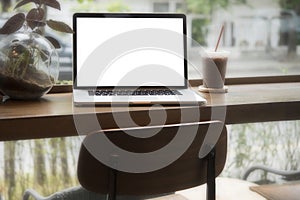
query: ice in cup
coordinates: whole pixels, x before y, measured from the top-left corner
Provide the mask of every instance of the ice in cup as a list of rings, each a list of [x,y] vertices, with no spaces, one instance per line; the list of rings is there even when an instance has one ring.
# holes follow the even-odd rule
[[[206,51],[202,57],[202,65],[203,86],[204,88],[219,89],[224,89],[226,71],[229,52],[227,51]]]

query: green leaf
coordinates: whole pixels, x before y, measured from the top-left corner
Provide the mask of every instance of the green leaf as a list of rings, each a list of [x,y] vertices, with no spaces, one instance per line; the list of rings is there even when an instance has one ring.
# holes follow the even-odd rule
[[[16,9],[26,4],[30,3],[34,3],[39,5],[43,5],[43,4],[48,6],[59,10],[61,9],[60,7],[60,3],[58,1],[54,0],[22,0],[18,3],[17,4],[14,9]]]
[[[22,0],[18,2],[14,9],[16,9],[26,4],[31,3],[39,4],[42,2],[39,0]]]
[[[63,22],[52,20],[47,20],[46,22],[48,26],[54,30],[67,33],[74,33],[72,29],[73,28],[71,28],[66,24]]]
[[[23,25],[25,21],[25,14],[23,13],[19,13],[8,19],[8,20],[3,26],[0,30],[0,34],[10,34],[15,32],[20,29]]]
[[[46,23],[41,21],[35,21],[31,20],[33,21],[27,21],[28,26],[33,30],[34,28],[38,27],[42,27],[46,25]]]
[[[45,39],[46,37],[49,41],[56,49],[61,48],[61,47],[58,41],[54,38],[49,36],[45,36]]]
[[[35,9],[31,9],[28,13],[26,17],[26,20],[32,20],[39,21],[43,20],[45,12],[44,13],[44,9],[40,8],[33,8]]]
[[[31,9],[28,13],[26,17],[26,20],[28,25],[31,29],[35,29],[33,28],[40,26],[44,26],[45,24],[45,23],[41,21],[44,19],[44,13],[45,15],[44,9],[40,8],[33,8],[35,9]]]
[[[62,9],[60,7],[60,3],[58,1],[54,0],[42,0],[43,3],[48,6],[59,10]]]

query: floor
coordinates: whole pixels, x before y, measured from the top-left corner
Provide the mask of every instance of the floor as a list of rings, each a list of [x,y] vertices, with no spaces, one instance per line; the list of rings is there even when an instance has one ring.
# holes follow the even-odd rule
[[[256,184],[241,180],[237,179],[225,178],[217,178],[216,181],[216,200],[235,200],[239,199],[248,200],[267,200],[255,192],[252,191],[248,188],[251,186],[257,185]],[[206,198],[206,184],[201,186],[176,192],[174,195],[172,195],[165,197],[161,197],[149,199],[147,200],[201,200],[201,199],[205,200]]]

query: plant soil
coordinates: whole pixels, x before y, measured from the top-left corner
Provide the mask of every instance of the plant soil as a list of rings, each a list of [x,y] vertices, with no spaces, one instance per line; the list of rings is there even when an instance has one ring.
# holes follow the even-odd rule
[[[53,84],[52,83],[53,79],[49,78],[49,76],[44,72],[40,70],[35,70],[34,72],[26,73],[24,77],[20,78],[21,77],[16,77],[9,75],[3,70],[2,71],[0,67],[0,91],[4,94],[8,96],[13,99],[37,99],[50,90]]]

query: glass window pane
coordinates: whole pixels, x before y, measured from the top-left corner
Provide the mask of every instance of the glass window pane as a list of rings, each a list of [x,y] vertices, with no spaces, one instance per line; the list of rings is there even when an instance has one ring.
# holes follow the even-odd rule
[[[185,7],[183,3],[176,3],[175,6],[175,11],[178,12],[184,12],[185,11]]]
[[[188,53],[192,63],[197,65],[189,68],[190,79],[196,79],[201,78],[201,58],[199,54],[199,49],[204,48],[214,49],[222,24],[225,24],[225,31],[220,43],[219,49],[225,49],[231,52],[226,75],[228,77],[276,76],[281,75],[300,75],[300,68],[298,64],[300,60],[300,27],[299,6],[292,0],[290,5],[281,4],[277,1],[269,0],[264,0],[242,1],[238,0],[230,1],[214,1],[210,5],[201,0],[126,0],[118,1],[104,0],[94,1],[85,0],[81,1],[61,1],[61,10],[64,12],[58,12],[54,9],[48,9],[48,18],[56,20],[61,20],[70,25],[72,24],[72,16],[74,12],[184,12],[187,16],[188,37],[190,38],[188,45]],[[55,31],[46,29],[47,33],[51,34],[61,42],[63,47],[59,50],[61,67],[59,79],[63,80],[68,79],[72,79],[72,35],[68,34],[64,35]],[[8,10],[8,12],[1,12],[0,25],[1,27],[13,13]],[[12,2],[11,9],[15,6]]]
[[[167,2],[154,2],[153,5],[153,11],[156,12],[168,12],[169,10],[169,3]]]

